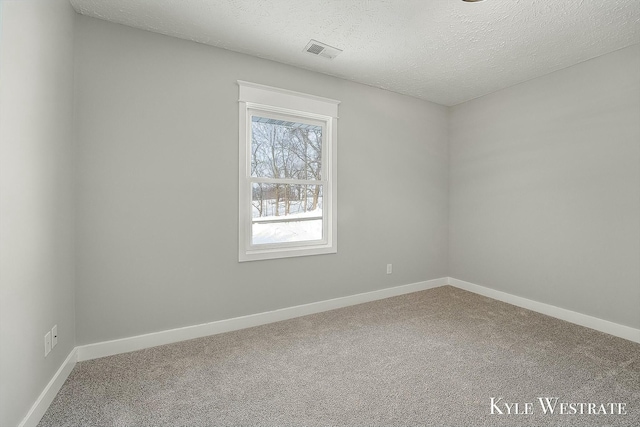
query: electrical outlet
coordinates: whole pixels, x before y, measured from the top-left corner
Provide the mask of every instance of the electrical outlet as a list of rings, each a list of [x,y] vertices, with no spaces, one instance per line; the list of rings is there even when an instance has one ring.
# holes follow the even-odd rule
[[[53,349],[57,345],[58,339],[57,325],[54,325],[51,332],[52,332],[52,344],[51,348]]]
[[[387,274],[392,274],[392,264],[387,264]]]
[[[51,349],[51,332],[47,332],[47,333],[45,336],[45,357],[50,353]]]

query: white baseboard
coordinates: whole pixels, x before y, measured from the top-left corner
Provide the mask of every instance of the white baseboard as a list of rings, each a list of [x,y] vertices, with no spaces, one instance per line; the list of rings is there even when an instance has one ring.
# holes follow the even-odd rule
[[[40,421],[53,400],[70,374],[77,362],[77,348],[74,348],[67,357],[53,377],[44,389],[40,395],[18,427],[35,427]]]
[[[338,298],[306,304],[244,316],[191,326],[179,328],[114,340],[85,345],[77,347],[78,353],[78,361],[83,361],[177,342],[261,325],[354,305],[447,285],[447,277],[426,281]]]
[[[514,305],[563,320],[635,342],[640,343],[640,329],[637,329],[576,312],[510,294],[450,277],[447,283],[455,287]]]

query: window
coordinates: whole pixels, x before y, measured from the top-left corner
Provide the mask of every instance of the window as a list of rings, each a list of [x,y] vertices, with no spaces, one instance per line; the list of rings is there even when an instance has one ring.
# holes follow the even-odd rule
[[[336,160],[337,118],[338,101],[246,82],[238,81],[240,97],[239,162],[239,261],[247,261],[324,254],[337,252]]]

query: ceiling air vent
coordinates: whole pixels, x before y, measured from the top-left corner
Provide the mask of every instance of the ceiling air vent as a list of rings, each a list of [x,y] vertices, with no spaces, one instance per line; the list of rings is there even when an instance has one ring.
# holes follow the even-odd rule
[[[319,41],[311,39],[304,49],[304,51],[317,56],[321,56],[326,58],[331,59],[335,58],[343,50],[328,45]]]

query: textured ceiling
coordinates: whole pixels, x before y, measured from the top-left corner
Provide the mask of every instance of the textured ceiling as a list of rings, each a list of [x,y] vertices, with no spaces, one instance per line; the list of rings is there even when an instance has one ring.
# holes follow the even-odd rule
[[[253,55],[340,77],[450,106],[636,43],[640,43],[640,0],[488,0],[483,2],[467,3],[460,0],[70,0],[78,13],[126,25]],[[336,59],[330,60],[306,53],[302,50],[311,38],[345,50]]]

